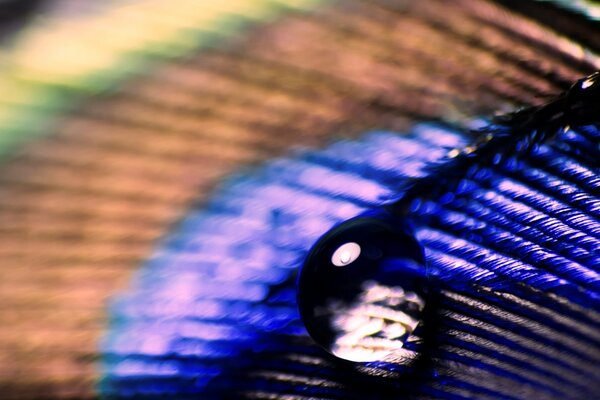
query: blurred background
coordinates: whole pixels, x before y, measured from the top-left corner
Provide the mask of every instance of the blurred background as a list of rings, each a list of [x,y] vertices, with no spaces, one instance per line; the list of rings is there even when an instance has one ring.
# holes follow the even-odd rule
[[[8,399],[85,399],[98,397],[102,338],[109,328],[111,298],[131,286],[132,273],[154,256],[157,245],[193,209],[200,208],[231,173],[247,173],[266,160],[290,154],[299,147],[319,147],[334,140],[357,137],[372,129],[402,132],[419,121],[432,121],[465,128],[472,120],[543,102],[598,68],[600,43],[597,23],[600,7],[592,1],[430,0],[424,1],[228,0],[216,1],[116,0],[92,3],[74,0],[2,0],[0,10],[0,397]]]

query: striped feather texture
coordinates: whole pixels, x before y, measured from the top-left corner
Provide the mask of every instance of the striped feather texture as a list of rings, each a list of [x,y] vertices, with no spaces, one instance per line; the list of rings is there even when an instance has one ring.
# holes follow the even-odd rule
[[[597,164],[595,176],[578,159],[576,146],[544,158],[569,142],[562,137],[580,136],[572,130],[561,135],[552,145],[539,148],[529,157],[520,157],[489,168],[475,168],[461,183],[460,190],[429,201],[414,203],[411,213],[429,265],[437,270],[443,289],[435,309],[434,336],[421,343],[408,343],[397,357],[413,357],[423,351],[423,366],[405,368],[391,360],[364,366],[331,359],[308,338],[297,315],[294,276],[311,243],[335,223],[378,205],[406,179],[423,176],[432,160],[454,149],[439,146],[439,141],[458,145],[466,140],[458,134],[440,127],[421,125],[409,134],[372,133],[360,141],[339,142],[324,150],[272,162],[263,169],[227,184],[205,209],[198,210],[185,219],[142,270],[130,292],[119,297],[113,308],[114,324],[106,343],[106,377],[101,388],[107,396],[153,398],[169,395],[182,399],[202,393],[203,398],[372,398],[433,397],[437,398],[580,399],[596,396],[600,371],[599,292],[600,233]],[[558,180],[564,186],[560,191],[533,186],[522,171],[537,171],[546,182]],[[585,214],[570,199],[569,186],[578,188],[596,210]],[[558,159],[561,165],[577,164],[577,171],[553,169]],[[356,157],[357,148],[370,152],[371,157]],[[589,129],[595,143],[600,140],[600,131]]]
[[[291,145],[321,145],[328,137],[354,137],[371,128],[404,132],[416,121],[436,119],[464,128],[473,115],[487,115],[541,102],[598,68],[597,42],[590,3],[578,2],[576,13],[551,3],[462,0],[453,5],[435,0],[422,2],[346,1],[299,10],[284,10],[267,24],[246,27],[245,34],[208,47],[192,46],[175,57],[150,62],[141,43],[134,43],[134,53],[144,55],[133,70],[118,63],[101,65],[103,73],[127,78],[95,81],[96,74],[79,74],[36,86],[47,78],[43,53],[38,51],[37,75],[22,74],[3,98],[2,117],[27,116],[2,126],[2,142],[10,143],[0,170],[0,300],[0,390],[6,398],[92,398],[99,395],[94,384],[106,371],[96,369],[102,332],[107,326],[106,297],[128,284],[131,273],[149,256],[155,243],[195,204],[203,204],[220,179],[241,167],[288,152]],[[491,171],[489,176],[475,179],[475,187],[504,184],[494,199],[478,188],[477,206],[458,201],[440,205],[453,218],[455,232],[484,221],[499,239],[517,233],[523,239],[522,255],[544,261],[546,256],[530,245],[532,238],[561,261],[553,273],[569,282],[584,283],[592,294],[595,281],[583,279],[595,241],[584,218],[597,218],[593,161],[597,154],[585,141],[597,140],[592,128],[569,139],[578,150],[571,154],[566,142],[537,154],[524,169]],[[497,328],[494,321],[478,320],[479,334],[497,332],[482,349],[468,350],[493,363],[503,363],[488,374],[504,376],[513,385],[516,371],[525,371],[523,393],[507,393],[501,382],[478,378],[467,383],[469,370],[453,375],[454,359],[439,369],[441,378],[419,396],[437,398],[439,394],[522,397],[532,393],[572,396],[582,384],[581,365],[594,365],[594,323],[576,313],[550,327],[534,326],[531,336],[518,332],[518,322],[550,308],[516,318],[502,309],[496,313],[514,324]],[[268,337],[269,353],[249,358],[250,365],[264,365],[252,376],[240,361],[238,379],[245,395],[268,398],[284,392],[291,397],[338,397],[348,394],[346,373],[357,379],[353,394],[364,399],[376,385],[382,393],[399,390],[396,379],[373,380],[372,375],[395,376],[394,369],[370,368],[357,374],[322,358],[296,325],[293,335]],[[389,142],[378,143],[375,135],[354,148],[347,156],[339,157],[332,148],[313,154],[302,164],[288,161],[298,171],[333,152],[334,171],[363,162],[365,193],[385,186],[381,178],[397,179],[395,168],[374,156]],[[499,300],[494,293],[474,300],[449,293],[447,319],[462,347],[469,340],[464,331],[466,309],[481,304],[511,308],[510,299]],[[511,345],[530,350],[545,339],[562,345],[553,355],[533,355],[517,368],[515,350],[500,361],[491,356],[504,334]],[[514,198],[534,209],[547,200],[552,200],[551,218],[532,226],[518,224],[524,208],[513,209]],[[334,213],[330,224],[358,210],[346,205],[328,202],[322,195],[306,203],[319,215]],[[456,233],[441,231],[433,215],[432,226],[423,232],[441,258]],[[308,219],[305,227],[283,233],[307,246],[325,227],[315,229]],[[548,280],[540,278],[548,287],[578,305],[586,298]],[[473,247],[471,252],[453,250],[467,267],[482,256],[481,248]],[[180,378],[217,392],[232,381],[204,383],[196,375]],[[229,303],[227,311],[208,301],[197,312],[245,314]],[[289,292],[279,293],[283,320],[291,309]],[[265,182],[296,175],[283,173],[277,166]],[[275,194],[257,198],[266,206],[275,207]],[[122,387],[108,379],[103,387],[109,394]],[[78,40],[67,25],[60,40]],[[227,334],[227,330],[205,329],[213,339]],[[14,148],[27,132],[38,137]],[[156,369],[167,375],[173,369],[167,361]],[[262,291],[258,287],[243,295],[250,301]],[[552,367],[549,362],[570,353],[576,354]],[[250,201],[252,197],[243,189],[234,196]],[[182,343],[182,351],[194,351],[196,343]],[[512,213],[510,218],[498,220],[497,211]],[[273,284],[284,278],[282,271],[270,278]],[[103,29],[111,25],[109,20],[96,19]],[[227,245],[214,238],[215,250]],[[360,206],[377,204],[365,197]],[[457,353],[456,342],[444,346]],[[177,387],[166,378],[165,388]],[[560,207],[568,207],[565,220]],[[93,40],[84,44],[95,50]],[[431,145],[444,145],[436,138]]]

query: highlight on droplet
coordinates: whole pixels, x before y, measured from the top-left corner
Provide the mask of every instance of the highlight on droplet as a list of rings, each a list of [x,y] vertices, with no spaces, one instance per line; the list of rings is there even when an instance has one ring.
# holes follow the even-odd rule
[[[331,258],[331,261],[333,265],[340,267],[346,266],[354,261],[360,256],[361,252],[361,246],[354,242],[349,242],[342,245],[335,250]]]

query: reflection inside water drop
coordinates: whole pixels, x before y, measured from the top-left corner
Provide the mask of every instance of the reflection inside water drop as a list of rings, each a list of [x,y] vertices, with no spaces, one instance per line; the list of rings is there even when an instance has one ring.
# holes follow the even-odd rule
[[[298,303],[302,317],[308,332],[322,347],[339,358],[360,362],[382,360],[404,346],[406,342],[420,322],[422,312],[425,305],[424,298],[426,277],[422,249],[405,223],[384,213],[372,216],[363,216],[348,221],[334,228],[320,239],[311,251],[302,269],[298,283]]]
[[[359,257],[361,252],[361,248],[358,244],[353,242],[349,242],[342,245],[335,250],[331,258],[332,264],[336,266],[344,266],[349,264],[354,261]]]
[[[329,311],[332,316],[331,325],[336,334],[331,345],[331,352],[338,357],[352,361],[367,361],[382,360],[392,352],[403,347],[405,341],[418,325],[419,321],[419,315],[424,306],[423,299],[413,292],[405,293],[402,287],[391,287],[383,286],[374,281],[365,281],[362,286],[362,290],[353,304],[342,304],[333,300],[329,305]]]

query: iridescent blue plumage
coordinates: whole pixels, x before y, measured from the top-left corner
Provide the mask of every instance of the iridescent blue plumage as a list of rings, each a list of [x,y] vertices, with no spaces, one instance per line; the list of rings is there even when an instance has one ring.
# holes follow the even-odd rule
[[[304,151],[295,157],[277,160],[225,184],[208,206],[195,210],[183,220],[139,273],[130,291],[115,299],[112,309],[113,322],[104,344],[104,378],[100,389],[107,397],[186,398],[258,398],[403,398],[408,395],[418,398],[588,398],[597,392],[600,375],[600,272],[599,263],[600,235],[597,158],[598,129],[588,126],[560,133],[550,146],[537,146],[528,157],[506,158],[501,163],[469,168],[458,186],[436,198],[413,202],[410,213],[417,227],[416,236],[425,249],[428,264],[435,266],[440,281],[477,284],[478,290],[441,290],[435,312],[435,327],[422,348],[409,343],[403,356],[412,357],[423,351],[425,361],[409,370],[393,360],[360,365],[336,360],[319,349],[306,334],[295,305],[295,276],[311,245],[333,225],[390,201],[409,179],[429,175],[429,165],[468,143],[467,135],[444,127],[422,124],[408,134],[373,132],[356,141],[341,141],[321,151]]]

